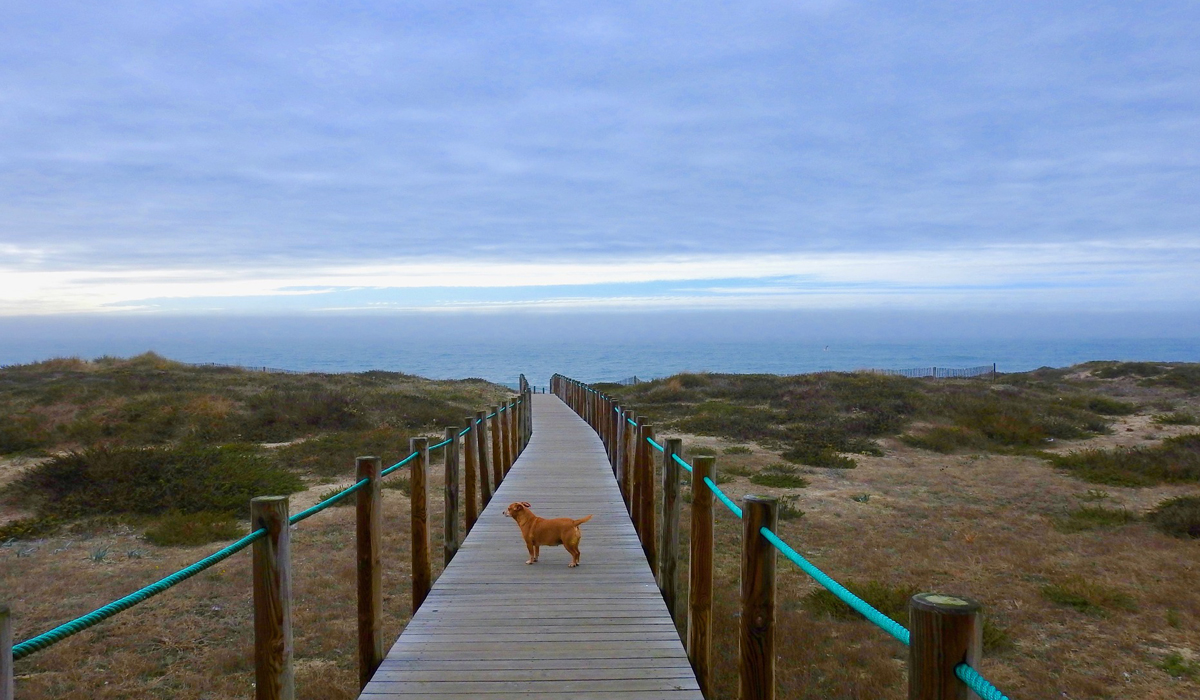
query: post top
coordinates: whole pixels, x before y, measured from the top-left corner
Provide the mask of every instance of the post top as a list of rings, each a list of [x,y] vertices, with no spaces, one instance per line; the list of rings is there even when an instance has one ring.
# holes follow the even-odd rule
[[[915,594],[911,600],[913,606],[925,610],[935,611],[943,613],[960,614],[974,613],[982,609],[982,605],[976,600],[962,596],[928,592]]]
[[[368,456],[362,456],[356,457],[356,461],[363,461],[380,460],[381,458],[377,456],[372,456],[366,455]]]
[[[765,503],[774,505],[778,503],[778,498],[773,496],[748,494],[741,499],[744,503]]]
[[[265,504],[282,502],[286,503],[289,499],[289,497],[285,495],[281,496],[265,496],[253,497],[251,500],[252,503],[258,503]]]

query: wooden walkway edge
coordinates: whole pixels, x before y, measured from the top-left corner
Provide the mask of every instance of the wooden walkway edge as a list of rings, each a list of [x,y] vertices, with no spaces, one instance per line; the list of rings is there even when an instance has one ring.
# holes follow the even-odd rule
[[[573,700],[703,700],[687,657],[651,572],[621,498],[602,445],[595,433],[554,395],[533,395],[534,429],[532,439],[463,544],[359,697],[370,700],[424,697],[499,700],[533,697],[561,697]],[[539,563],[526,566],[527,552],[516,523],[502,514],[512,501],[528,501],[540,517],[596,517],[582,526],[581,565],[568,569],[570,555],[561,547],[542,547]]]

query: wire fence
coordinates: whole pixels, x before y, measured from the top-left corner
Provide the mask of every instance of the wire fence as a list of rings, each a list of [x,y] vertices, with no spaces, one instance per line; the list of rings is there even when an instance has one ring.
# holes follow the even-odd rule
[[[909,647],[912,642],[910,630],[890,618],[856,595],[806,559],[768,527],[762,527],[759,533],[789,560],[832,594],[889,635]],[[1010,700],[1007,696],[967,663],[960,663],[954,666],[954,674],[969,688],[984,700]],[[711,478],[705,477],[702,482],[720,502],[734,515],[741,520],[745,513]],[[602,405],[611,406],[618,416],[623,416],[622,409],[606,396],[586,384],[560,375],[555,375],[566,382],[576,385],[584,391],[603,399]],[[672,460],[689,473],[694,473],[694,466],[675,453],[671,453]],[[653,449],[665,454],[665,447],[651,437],[645,437],[646,443]],[[639,422],[624,417],[625,424],[635,429],[639,427]]]
[[[965,368],[927,367],[904,369],[862,369],[856,371],[863,373],[914,378],[970,378],[989,375],[993,378],[997,375],[996,364]]]

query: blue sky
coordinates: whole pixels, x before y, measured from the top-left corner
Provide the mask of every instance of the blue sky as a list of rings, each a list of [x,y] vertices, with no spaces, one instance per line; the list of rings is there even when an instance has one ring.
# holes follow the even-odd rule
[[[173,2],[49,2],[0,4],[0,315],[107,314],[325,314],[479,310],[864,309],[1021,309],[1081,312],[1198,310],[1200,255],[1200,6],[1193,2],[638,2]]]

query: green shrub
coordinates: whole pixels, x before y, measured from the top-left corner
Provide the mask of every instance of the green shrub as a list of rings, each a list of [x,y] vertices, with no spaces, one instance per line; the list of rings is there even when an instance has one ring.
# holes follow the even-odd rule
[[[1178,652],[1171,652],[1157,667],[1174,677],[1178,678],[1182,677],[1193,678],[1200,676],[1200,663],[1195,660],[1187,660]]]
[[[340,494],[346,489],[344,488],[332,488],[323,492],[318,495],[318,502],[323,502]],[[339,500],[334,502],[331,507],[342,507],[353,506],[357,503],[354,495],[350,495],[344,497]]]
[[[1115,527],[1135,521],[1137,519],[1125,509],[1114,509],[1097,506],[1083,506],[1067,514],[1066,518],[1060,520],[1055,524],[1060,531],[1071,533],[1102,528]]]
[[[1098,449],[1085,450],[1062,455],[1052,455],[1048,457],[1054,465],[1090,482],[1118,486],[1147,486],[1163,483],[1183,483],[1200,481],[1200,434],[1189,434],[1166,439],[1158,445],[1151,447],[1119,448],[1110,450]]]
[[[1113,416],[1131,415],[1140,409],[1137,405],[1103,396],[1095,395],[1084,395],[1068,399],[1068,404],[1100,415]]]
[[[1144,384],[1171,387],[1184,390],[1190,393],[1200,392],[1200,364],[1187,364],[1172,367],[1164,373],[1145,380]]]
[[[12,539],[19,540],[26,540],[48,535],[56,532],[62,523],[57,519],[52,517],[30,517],[9,522],[0,526],[0,542]]]
[[[984,450],[991,446],[986,437],[974,430],[958,426],[936,426],[916,434],[905,434],[900,436],[901,441],[911,446],[945,454],[953,453],[961,449]]]
[[[797,474],[797,469],[793,466],[780,463],[776,463],[765,467],[759,472],[750,476],[749,481],[757,485],[779,488],[799,488],[808,486],[809,482]]]
[[[1121,591],[1075,575],[1057,584],[1049,584],[1042,587],[1041,591],[1044,597],[1057,604],[1067,606],[1089,615],[1104,616],[1113,610],[1136,611],[1136,606],[1131,596]]]
[[[1157,363],[1143,362],[1122,362],[1106,366],[1094,371],[1093,375],[1100,378],[1110,379],[1128,376],[1133,376],[1145,378],[1159,376],[1167,370]]]
[[[892,586],[876,581],[870,581],[864,584],[853,582],[843,582],[844,587],[888,617],[904,625],[908,624],[908,607],[910,598],[920,591],[916,588],[909,586]],[[836,619],[847,620],[863,619],[861,615],[826,589],[822,588],[806,595],[802,600],[803,607],[815,614],[824,614]]]
[[[717,454],[717,452],[714,448],[706,446],[688,446],[685,450],[686,454],[690,456],[700,455],[707,456],[712,456]]]
[[[755,473],[747,467],[732,465],[728,465],[718,469],[718,473],[723,473],[735,477],[748,477]]]
[[[58,456],[25,472],[5,490],[6,496],[33,506],[41,516],[66,517],[123,513],[158,514],[174,511],[189,513],[204,511],[244,513],[251,498],[262,495],[288,494],[303,489],[303,483],[295,475],[273,468],[256,447],[243,445],[220,447],[185,445],[171,448],[98,447]]]
[[[779,499],[777,507],[777,518],[780,520],[791,520],[799,518],[805,514],[803,510],[796,506],[797,496],[786,496]]]
[[[410,478],[405,475],[390,475],[382,479],[381,488],[400,491],[406,496],[411,494],[411,485]]]
[[[1200,538],[1200,496],[1184,496],[1167,500],[1160,503],[1146,516],[1147,520],[1162,532],[1177,537]]]
[[[835,450],[828,448],[814,450],[804,449],[793,449],[786,451],[782,454],[783,458],[790,461],[804,464],[809,466],[834,469],[853,469],[858,465],[854,459],[840,454]]]
[[[356,457],[370,455],[385,456],[385,466],[408,455],[410,432],[401,429],[385,426],[369,430],[336,432],[276,448],[271,454],[271,461],[278,467],[306,472],[326,477],[343,477],[354,473]]]
[[[1157,414],[1152,417],[1152,421],[1157,424],[1164,425],[1195,425],[1200,424],[1200,420],[1195,415],[1185,412],[1177,411],[1172,413]]]
[[[212,542],[238,539],[243,533],[243,529],[231,514],[218,512],[199,512],[189,513],[173,512],[164,516],[145,531],[146,540],[158,546],[197,546]]]

